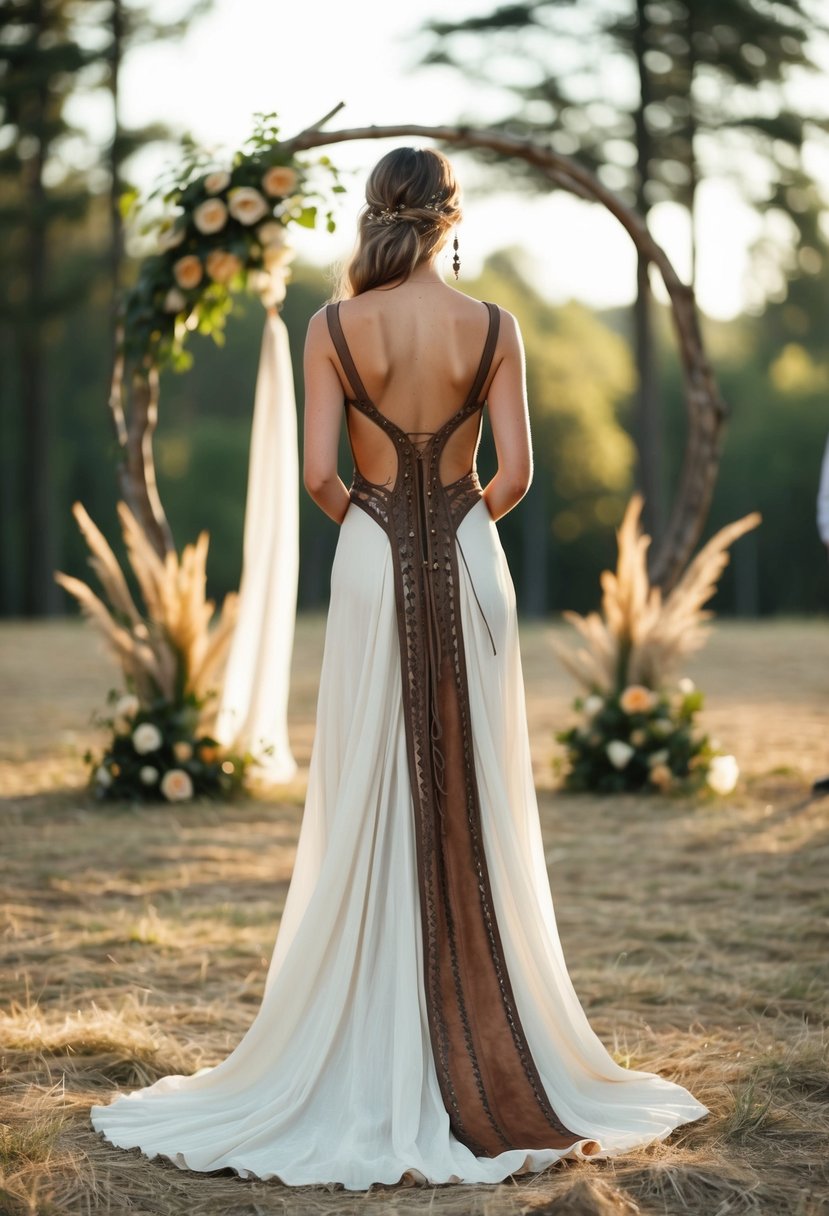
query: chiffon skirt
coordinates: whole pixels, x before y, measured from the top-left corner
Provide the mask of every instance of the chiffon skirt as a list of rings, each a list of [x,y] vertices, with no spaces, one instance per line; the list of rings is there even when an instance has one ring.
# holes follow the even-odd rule
[[[168,1158],[181,1168],[205,1172],[229,1167],[242,1175],[297,1185],[339,1183],[351,1191],[399,1181],[405,1173],[433,1184],[497,1182],[516,1172],[542,1169],[563,1156],[581,1156],[581,1142],[569,1149],[514,1149],[493,1157],[478,1157],[453,1135],[438,1084],[429,1036],[411,794],[403,712],[393,564],[388,535],[353,502],[341,526],[334,564],[307,797],[294,870],[259,1012],[243,1040],[223,1062],[192,1076],[171,1076],[91,1110],[92,1125],[114,1145]],[[673,1129],[708,1112],[686,1089],[654,1074],[624,1069],[613,1061],[587,1021],[566,969],[553,911],[532,775],[513,585],[495,525],[482,499],[467,512],[456,533],[462,548],[460,600],[485,851],[506,962],[527,1041],[551,1105],[567,1127],[600,1145],[599,1157],[618,1154],[667,1136]]]

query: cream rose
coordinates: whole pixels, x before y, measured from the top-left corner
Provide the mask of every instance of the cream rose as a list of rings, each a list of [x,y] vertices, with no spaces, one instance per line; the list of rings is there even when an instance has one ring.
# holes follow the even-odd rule
[[[210,278],[219,283],[227,283],[241,268],[242,262],[236,255],[224,250],[212,250],[206,258],[206,268]]]
[[[284,225],[274,220],[268,220],[257,228],[257,236],[264,247],[280,246],[286,244],[287,236]]]
[[[161,747],[163,740],[161,733],[155,725],[147,722],[139,724],[133,732],[132,739],[134,750],[141,755],[150,753],[157,750]]]
[[[736,786],[739,775],[739,768],[736,759],[733,755],[720,755],[712,757],[706,777],[707,783],[715,793],[722,795],[732,792]]]
[[[168,313],[178,313],[184,310],[187,306],[187,302],[181,291],[175,287],[171,287],[167,293],[164,300],[164,311]]]
[[[274,166],[265,173],[262,179],[262,186],[266,194],[272,197],[283,197],[291,193],[297,182],[297,174],[292,168],[285,166]]]
[[[280,246],[272,246],[266,247],[263,251],[263,264],[268,272],[278,271],[292,261],[295,255],[295,251],[286,245]]]
[[[585,714],[589,717],[593,717],[600,712],[604,705],[604,699],[597,694],[591,694],[585,699],[583,707]]]
[[[606,747],[606,753],[611,763],[615,768],[620,770],[625,768],[634,754],[634,748],[622,740],[611,740]]]
[[[666,764],[669,758],[669,753],[667,749],[660,749],[649,756],[648,761],[649,765],[658,767]]]
[[[108,788],[112,783],[112,776],[108,769],[100,765],[96,771],[96,778],[97,784],[103,788]]]
[[[193,752],[192,745],[186,741],[177,741],[173,746],[173,753],[176,759],[182,763],[187,761],[192,758]]]
[[[211,198],[201,203],[193,212],[193,221],[197,229],[204,234],[212,234],[221,230],[227,222],[228,211],[224,202],[217,198]]]
[[[205,176],[204,183],[205,192],[210,195],[214,195],[219,193],[225,189],[230,184],[231,178],[230,173],[225,170],[216,170]]]
[[[653,692],[642,685],[630,685],[624,691],[619,699],[620,706],[626,714],[630,714],[646,712],[653,707],[655,699]]]
[[[152,766],[142,766],[139,772],[139,777],[142,784],[148,785],[152,785],[157,782],[159,775],[158,770]]]
[[[269,210],[268,204],[260,192],[252,187],[239,187],[230,192],[228,205],[231,216],[246,226],[255,224],[265,216]]]
[[[677,686],[680,693],[684,696],[694,692],[696,688],[694,681],[688,677],[682,677],[678,682]]]
[[[168,801],[187,801],[193,797],[193,785],[190,776],[184,771],[180,769],[170,769],[164,775],[160,784],[160,788],[163,795]]]
[[[203,277],[203,269],[200,259],[195,255],[186,255],[173,263],[173,274],[179,287],[185,290],[193,289],[200,283]]]

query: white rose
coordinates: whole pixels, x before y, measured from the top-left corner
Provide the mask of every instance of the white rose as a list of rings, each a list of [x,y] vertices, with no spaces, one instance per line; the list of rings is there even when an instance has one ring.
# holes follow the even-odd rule
[[[606,747],[606,753],[611,763],[615,768],[620,770],[625,768],[634,754],[634,749],[628,744],[620,740],[611,740]]]
[[[227,187],[230,183],[231,177],[230,173],[225,170],[217,170],[208,174],[204,180],[204,187],[207,194],[214,195],[219,193]]]
[[[264,247],[279,246],[285,244],[287,239],[285,227],[280,223],[274,220],[269,220],[257,228],[257,236]]]
[[[687,695],[694,692],[696,687],[694,681],[688,677],[682,677],[678,682],[677,686],[680,693],[684,695]]]
[[[583,707],[585,714],[589,717],[593,717],[600,712],[604,705],[604,699],[600,696],[596,694],[591,694],[585,699]]]
[[[733,791],[736,785],[739,774],[739,769],[736,759],[733,755],[720,755],[712,757],[706,777],[707,783],[716,794],[724,795]]]
[[[667,749],[662,749],[651,754],[648,760],[649,765],[654,766],[666,765],[669,758],[669,753]]]
[[[99,766],[95,775],[97,783],[104,789],[112,785],[112,776],[108,769],[103,766]]]
[[[117,702],[115,706],[115,715],[121,717],[133,717],[138,711],[140,707],[140,703],[138,697],[134,694],[124,694]]]
[[[181,291],[176,287],[170,288],[165,297],[163,306],[166,313],[178,313],[184,310],[187,306],[187,302]]]
[[[160,787],[163,795],[168,801],[185,801],[191,799],[193,795],[193,786],[190,776],[184,771],[180,769],[170,769],[163,776]]]
[[[205,201],[195,208],[193,215],[193,221],[197,229],[204,234],[212,234],[221,230],[226,224],[228,212],[225,204],[219,198],[213,198]]]
[[[229,194],[229,210],[231,215],[242,224],[247,225],[255,224],[269,212],[268,204],[261,193],[253,187],[238,187]]]
[[[146,785],[152,785],[156,783],[160,774],[157,769],[151,766],[142,766],[139,772],[139,777],[142,783]]]
[[[136,753],[143,755],[157,750],[161,747],[163,740],[160,730],[152,723],[146,722],[138,725],[132,735],[133,746]]]

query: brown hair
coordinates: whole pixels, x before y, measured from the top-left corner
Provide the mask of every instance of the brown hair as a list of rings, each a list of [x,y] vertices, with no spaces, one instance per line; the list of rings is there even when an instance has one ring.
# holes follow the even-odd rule
[[[343,270],[338,296],[348,298],[397,280],[405,280],[419,264],[433,255],[443,244],[448,233],[461,218],[460,193],[451,163],[436,149],[401,147],[384,155],[371,172],[366,185],[366,203],[359,217],[357,248]]]

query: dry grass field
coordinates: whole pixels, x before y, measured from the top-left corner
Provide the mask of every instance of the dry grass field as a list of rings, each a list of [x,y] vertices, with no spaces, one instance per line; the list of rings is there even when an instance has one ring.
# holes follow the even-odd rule
[[[722,624],[688,671],[709,696],[702,720],[744,770],[738,791],[726,799],[594,798],[563,795],[555,789],[553,731],[568,722],[571,687],[550,651],[551,627],[527,624],[522,634],[533,747],[549,867],[564,947],[576,986],[598,1033],[621,1062],[659,1071],[688,1085],[713,1111],[708,1119],[680,1130],[667,1142],[610,1162],[570,1164],[494,1187],[376,1188],[365,1194],[240,1180],[233,1174],[197,1175],[110,1147],[90,1130],[87,1109],[113,1091],[218,1061],[244,1033],[257,1008],[293,862],[311,741],[324,621],[313,616],[299,621],[291,713],[292,738],[302,770],[295,786],[233,806],[101,806],[86,794],[81,754],[95,736],[89,721],[114,679],[92,633],[78,623],[8,624],[0,627],[0,806],[2,909],[0,993],[0,1214],[96,1213],[225,1216],[436,1213],[440,1216],[633,1216],[640,1214],[814,1216],[829,1210],[829,1070],[826,999],[829,976],[829,799],[810,800],[809,782],[829,769],[829,621]]]

